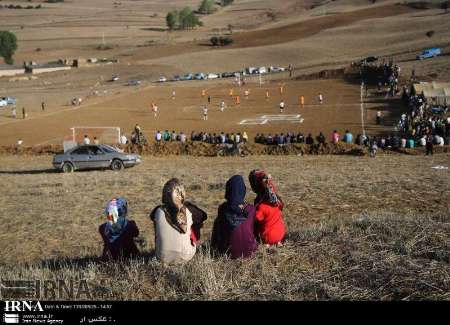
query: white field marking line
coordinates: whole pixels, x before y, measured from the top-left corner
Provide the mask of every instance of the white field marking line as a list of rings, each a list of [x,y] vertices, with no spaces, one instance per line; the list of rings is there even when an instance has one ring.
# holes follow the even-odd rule
[[[269,121],[266,119],[256,118],[258,119],[245,119],[243,120],[238,124],[243,125],[262,125],[267,123]]]
[[[292,114],[285,114],[287,115],[282,114],[279,114],[275,115],[265,115],[261,116],[261,118],[266,119],[285,119],[296,118],[296,119],[300,118],[301,115],[299,114],[294,115]]]
[[[363,98],[364,86],[361,82],[360,98],[361,102],[360,101],[361,118],[361,124],[364,137],[366,135],[364,123],[364,100]]]

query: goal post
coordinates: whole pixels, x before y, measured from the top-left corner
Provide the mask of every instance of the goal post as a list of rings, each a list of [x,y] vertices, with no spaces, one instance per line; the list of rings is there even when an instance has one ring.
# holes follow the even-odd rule
[[[120,143],[121,131],[120,127],[95,127],[78,126],[70,128],[71,132],[71,137],[70,141],[77,143],[83,143],[83,140],[86,134],[91,141],[92,144],[95,137],[100,143],[105,144],[116,144]]]

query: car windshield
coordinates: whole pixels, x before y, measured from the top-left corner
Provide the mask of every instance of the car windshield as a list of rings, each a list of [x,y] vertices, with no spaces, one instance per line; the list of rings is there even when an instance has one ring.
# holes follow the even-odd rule
[[[103,151],[105,151],[107,153],[114,153],[118,151],[116,149],[112,147],[107,145],[103,145],[102,147]]]

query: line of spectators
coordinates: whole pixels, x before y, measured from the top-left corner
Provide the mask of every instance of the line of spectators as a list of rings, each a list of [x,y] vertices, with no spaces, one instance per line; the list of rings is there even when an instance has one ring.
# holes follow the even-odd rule
[[[155,135],[155,141],[160,142],[167,142],[171,141],[186,142],[188,139],[193,142],[203,142],[213,144],[239,144],[248,142],[249,138],[246,132],[240,133],[241,132],[235,133],[223,133],[225,132],[217,133],[211,133],[205,132],[195,133],[193,130],[189,138],[188,138],[184,132],[177,133],[174,129],[171,133],[167,130],[162,133],[158,130]]]

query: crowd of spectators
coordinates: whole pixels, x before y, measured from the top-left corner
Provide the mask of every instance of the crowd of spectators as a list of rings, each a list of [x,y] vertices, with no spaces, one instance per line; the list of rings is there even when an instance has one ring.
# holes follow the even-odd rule
[[[188,139],[187,135],[183,132],[177,133],[174,129],[171,133],[167,130],[163,131],[165,132],[157,131],[155,135],[155,141],[160,142],[167,142],[171,141],[176,142],[185,142],[189,140],[193,142],[203,142],[213,144],[240,144],[248,142],[248,137],[246,132],[240,133],[241,132],[235,133],[227,133],[223,132],[217,133],[211,133],[205,132],[195,133],[193,130]]]

